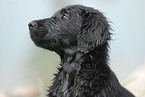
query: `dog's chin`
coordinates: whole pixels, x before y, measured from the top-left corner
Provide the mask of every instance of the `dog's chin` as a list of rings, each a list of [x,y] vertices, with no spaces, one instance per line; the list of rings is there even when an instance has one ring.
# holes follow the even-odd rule
[[[43,42],[45,41],[39,40],[33,40],[33,41],[36,46],[44,48],[45,43]]]

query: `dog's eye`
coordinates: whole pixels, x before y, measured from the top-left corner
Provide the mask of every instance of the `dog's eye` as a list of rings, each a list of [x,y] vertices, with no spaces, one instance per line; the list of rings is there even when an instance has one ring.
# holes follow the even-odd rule
[[[65,14],[60,18],[64,20],[68,19],[68,15],[66,14]]]
[[[55,21],[56,17],[54,17],[53,16],[52,21]]]

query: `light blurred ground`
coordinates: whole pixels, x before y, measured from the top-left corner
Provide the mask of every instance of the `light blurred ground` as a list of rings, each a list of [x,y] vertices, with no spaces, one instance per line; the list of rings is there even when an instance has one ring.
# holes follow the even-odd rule
[[[0,93],[0,97],[39,97],[40,95],[40,89],[38,87],[34,86],[23,86],[25,87],[21,86],[23,87],[18,87],[12,90],[11,90],[7,93]]]
[[[139,69],[134,73],[130,76],[125,84],[125,87],[129,90],[134,94],[137,96],[135,97],[145,97],[145,63],[143,67]]]
[[[128,79],[124,84],[125,87],[130,91],[137,97],[145,97],[145,65],[139,69],[128,78]],[[28,86],[26,87],[27,86],[23,87],[16,88],[12,90],[8,93],[1,93],[0,91],[0,97],[45,97],[45,89],[40,89],[40,87],[32,86]]]

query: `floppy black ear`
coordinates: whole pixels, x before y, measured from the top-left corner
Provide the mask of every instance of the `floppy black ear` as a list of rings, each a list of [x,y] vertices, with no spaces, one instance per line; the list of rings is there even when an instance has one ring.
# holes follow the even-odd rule
[[[108,39],[109,41],[111,37],[110,36],[110,31],[109,33],[110,28],[109,24],[105,16],[100,12],[92,8],[88,9],[86,9],[82,11],[81,16],[82,14],[82,25],[81,30],[78,36],[78,45],[79,51],[85,52],[86,53],[92,50],[98,46],[104,44]]]

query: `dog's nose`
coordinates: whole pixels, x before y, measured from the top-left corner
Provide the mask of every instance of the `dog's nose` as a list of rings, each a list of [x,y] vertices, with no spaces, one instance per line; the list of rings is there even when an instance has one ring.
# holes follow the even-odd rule
[[[37,26],[37,23],[34,21],[31,22],[27,25],[29,25],[29,29],[30,27],[31,29]]]

